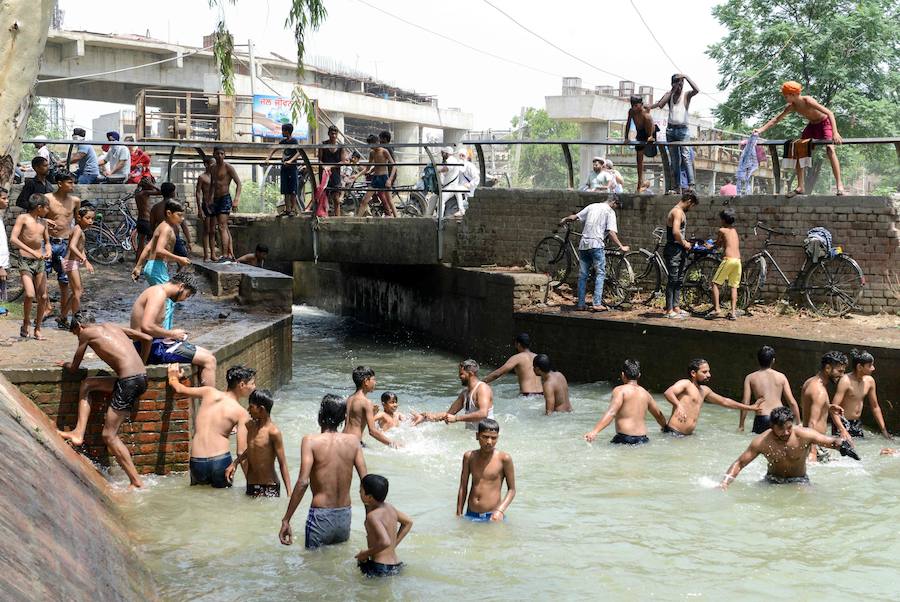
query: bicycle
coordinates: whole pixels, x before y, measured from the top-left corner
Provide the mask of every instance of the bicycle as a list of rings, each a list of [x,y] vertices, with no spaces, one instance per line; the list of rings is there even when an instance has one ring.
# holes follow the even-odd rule
[[[571,224],[566,223],[564,238],[555,233],[541,240],[535,248],[532,265],[535,272],[547,275],[550,279],[550,286],[555,288],[565,283],[571,285],[577,281],[577,277],[570,281],[572,264],[577,259],[577,252],[571,237],[581,235],[572,231]],[[609,307],[618,307],[628,300],[630,287],[635,276],[624,252],[607,248],[605,252],[606,264],[606,274],[604,282],[603,304]],[[591,274],[589,281],[595,276]]]
[[[411,185],[405,186],[395,186],[390,189],[393,204],[398,217],[423,217],[426,211],[427,202],[425,196]],[[341,201],[342,213],[356,215],[362,200],[370,186],[368,182],[354,182],[350,188],[346,190]],[[368,207],[373,216],[378,217],[386,215],[386,211],[380,196],[376,193],[371,197]]]
[[[95,212],[94,224],[85,231],[85,252],[92,261],[106,266],[116,262],[124,262],[124,253],[135,249],[137,238],[137,223],[128,210],[127,201],[134,197],[134,192],[110,203],[109,208],[119,211],[123,219],[114,231],[109,227],[103,219],[103,215],[99,210]]]
[[[856,308],[866,282],[865,277],[858,263],[838,246],[827,256],[815,262],[804,252],[804,261],[793,281],[789,279],[775,258],[769,251],[769,247],[804,248],[804,243],[786,243],[772,242],[773,235],[797,237],[797,232],[768,227],[763,221],[758,221],[754,227],[754,236],[761,230],[767,233],[762,251],[752,256],[744,265],[742,277],[742,286],[747,305],[752,304],[766,280],[770,261],[786,286],[784,293],[795,292],[804,296],[807,305],[815,314],[826,317],[841,317]]]

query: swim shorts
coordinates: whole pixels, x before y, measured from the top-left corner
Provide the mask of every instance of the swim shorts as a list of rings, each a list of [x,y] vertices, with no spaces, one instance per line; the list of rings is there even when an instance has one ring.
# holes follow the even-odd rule
[[[153,232],[152,231],[151,224],[149,220],[143,219],[136,219],[136,229],[138,233],[147,237],[151,237]]]
[[[783,484],[802,484],[807,485],[811,483],[807,475],[792,477],[781,477],[773,475],[767,473],[763,480],[765,483],[778,485]]]
[[[246,495],[253,497],[264,497],[269,498],[280,497],[280,483],[268,484],[252,484],[248,483],[246,486]]]
[[[351,523],[351,506],[339,508],[326,508],[310,507],[305,529],[305,547],[310,550],[326,545],[341,543],[349,539]]]
[[[299,177],[298,176],[299,173],[297,164],[284,164],[281,166],[280,177],[280,193],[284,195],[290,195],[297,194],[298,190]]]
[[[402,562],[395,564],[385,564],[376,562],[370,559],[363,562],[358,561],[358,566],[361,572],[367,577],[378,577],[395,576],[399,574],[403,564]]]
[[[638,145],[634,147],[637,152],[644,151],[645,156],[654,157],[657,155],[657,148],[655,144],[649,144],[645,145]],[[636,130],[636,140],[640,142],[647,142],[650,137],[648,132],[642,128]],[[655,140],[660,128],[654,124],[654,131],[653,136]]]
[[[50,243],[52,255],[50,259],[45,260],[45,268],[48,279],[55,270],[57,274],[57,279],[60,284],[68,284],[68,278],[62,265],[62,261],[68,253],[68,247],[69,239],[63,239],[50,237]]]
[[[473,522],[490,522],[491,518],[493,514],[493,511],[479,513],[471,511],[467,511],[464,515],[464,518]]]
[[[68,273],[69,272],[76,271],[80,269],[83,264],[83,262],[79,260],[75,260],[63,259],[62,264],[63,270]]]
[[[209,218],[214,216],[213,208],[205,203],[201,202],[200,205],[202,213],[205,217]]]
[[[815,124],[809,122],[802,132],[800,138],[805,139],[830,140],[833,138],[833,128],[829,117],[825,117],[823,120]]]
[[[153,259],[146,262],[143,269],[143,274],[150,285],[156,285],[165,283],[170,281],[170,277],[167,264],[163,259]]]
[[[520,392],[520,397],[527,397],[525,398],[534,397],[543,397],[545,393],[541,392]]]
[[[668,434],[672,436],[677,438],[689,436],[689,435],[681,432],[667,425],[662,430],[663,433]]]
[[[231,487],[232,485],[225,477],[225,471],[232,462],[232,457],[230,452],[225,453],[214,457],[202,458],[191,457],[189,461],[189,465],[191,485],[203,485],[208,484],[215,488],[222,488]]]
[[[388,174],[382,174],[380,175],[373,175],[371,182],[371,187],[378,189],[387,189]]]
[[[865,437],[862,423],[860,419],[849,420],[841,416],[841,420],[845,428],[853,438],[863,438]],[[832,436],[840,436],[839,430],[836,425],[832,424]]]
[[[649,443],[649,438],[645,435],[636,436],[617,433],[610,442],[614,444],[637,445]]]
[[[186,244],[184,240],[176,232],[176,238],[175,242],[173,246],[173,254],[183,257],[188,257],[188,249]]]
[[[45,271],[45,259],[29,258],[21,256],[18,259],[17,266],[20,272],[30,274],[33,278]]]
[[[186,341],[173,341],[170,339],[163,339],[157,338],[152,341],[151,348],[147,363],[150,365],[155,365],[175,363],[191,363],[196,353],[196,346]],[[141,343],[137,341],[134,344],[139,354],[141,350]]]
[[[148,386],[146,373],[116,379],[109,406],[114,410],[122,412],[131,412],[134,408],[140,397],[146,391]]]
[[[732,288],[739,288],[742,270],[740,258],[729,258],[725,257],[721,262],[713,278],[713,282],[720,286],[726,283]]]
[[[771,428],[771,420],[769,415],[755,415],[752,432],[756,434],[762,434],[767,430]]]
[[[231,197],[230,193],[214,199],[212,210],[212,215],[218,215],[223,214],[227,215],[231,213],[233,205],[232,197]]]

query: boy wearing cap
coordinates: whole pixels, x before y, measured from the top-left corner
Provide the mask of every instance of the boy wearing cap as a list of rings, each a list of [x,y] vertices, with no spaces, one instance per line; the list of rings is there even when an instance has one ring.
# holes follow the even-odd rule
[[[834,141],[826,146],[826,153],[829,159],[836,182],[838,196],[844,195],[844,190],[841,179],[840,167],[834,146],[836,144],[842,144],[842,138],[839,134],[834,114],[810,96],[801,96],[802,86],[798,82],[789,81],[782,84],[781,91],[787,103],[783,111],[760,128],[752,132],[761,135],[767,130],[779,122],[791,112],[796,112],[807,119],[808,123],[800,135],[801,139],[829,140]],[[798,160],[796,167],[798,184],[794,191],[789,192],[786,196],[790,198],[799,194],[806,194],[803,168]]]

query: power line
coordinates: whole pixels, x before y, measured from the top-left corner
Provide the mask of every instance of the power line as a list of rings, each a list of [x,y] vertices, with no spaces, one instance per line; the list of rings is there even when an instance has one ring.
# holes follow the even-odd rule
[[[81,79],[91,78],[114,74],[137,69],[161,64],[172,61],[178,60],[213,48],[213,45],[184,54],[178,54],[175,56],[157,61],[129,67],[103,72],[91,74],[41,80],[37,80],[37,84],[44,83],[51,83]]]

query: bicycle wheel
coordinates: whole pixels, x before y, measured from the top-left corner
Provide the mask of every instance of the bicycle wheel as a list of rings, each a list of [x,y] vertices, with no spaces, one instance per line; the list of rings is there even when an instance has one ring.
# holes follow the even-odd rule
[[[420,217],[424,216],[426,210],[427,202],[424,196],[420,192],[411,190],[406,193],[406,199],[403,201],[399,194],[395,193],[402,201],[397,205],[398,215],[406,217]]]
[[[629,300],[634,280],[634,272],[625,254],[618,252],[606,252],[606,265],[603,298],[603,303],[608,307],[618,307]]]
[[[662,278],[661,269],[655,255],[643,250],[626,252],[625,257],[633,271],[633,279],[629,288],[630,301],[635,304],[650,305],[655,299],[662,296]]]
[[[111,233],[103,229],[92,227],[85,231],[85,252],[91,261],[104,265],[110,265],[119,260],[122,249],[121,245],[114,237]]]
[[[554,236],[548,236],[541,240],[536,247],[533,258],[533,268],[535,272],[547,275],[551,281],[551,286],[557,286],[565,282],[571,269],[571,257],[564,245],[564,241]]]
[[[713,308],[711,287],[712,281],[720,261],[714,257],[708,255],[697,258],[687,266],[682,292],[682,306],[695,315],[704,315],[710,312]]]
[[[740,285],[738,291],[738,308],[745,310],[757,299],[758,294],[765,282],[767,274],[767,264],[765,258],[760,254],[755,255],[742,266],[742,276]]]
[[[860,297],[865,283],[863,272],[855,260],[845,255],[838,255],[823,260],[813,266],[807,274],[803,284],[804,293],[808,306],[819,315],[827,317],[843,316],[855,308]]]

